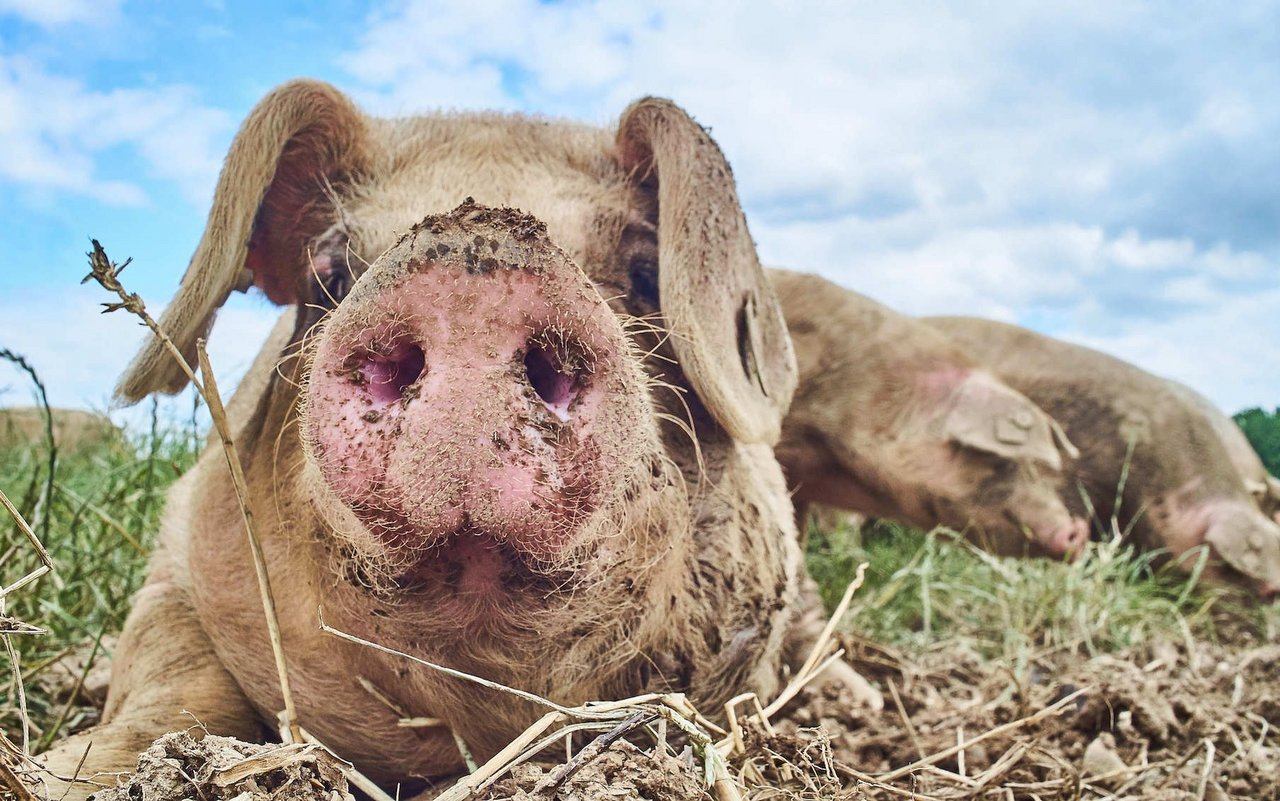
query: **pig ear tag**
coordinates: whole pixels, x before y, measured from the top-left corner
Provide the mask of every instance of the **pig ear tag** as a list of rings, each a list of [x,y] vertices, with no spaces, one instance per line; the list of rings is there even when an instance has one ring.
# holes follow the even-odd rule
[[[998,442],[1010,445],[1024,445],[1029,441],[1030,431],[1034,423],[1034,417],[1029,410],[1023,409],[997,418],[995,422],[995,436]]]
[[[1265,500],[1268,494],[1268,487],[1266,483],[1250,479],[1245,479],[1245,485],[1246,489],[1254,498],[1258,502]]]
[[[759,364],[759,354],[764,352],[763,338],[759,329],[757,307],[755,292],[748,294],[740,311],[738,339],[740,360],[745,374],[757,385],[764,396],[769,397],[771,393],[766,385]]]

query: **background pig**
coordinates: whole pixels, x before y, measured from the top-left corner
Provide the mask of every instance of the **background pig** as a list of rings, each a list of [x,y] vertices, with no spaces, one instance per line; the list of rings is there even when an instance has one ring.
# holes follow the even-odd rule
[[[944,525],[964,533],[988,549],[1002,554],[1075,555],[1088,539],[1086,519],[1070,514],[1062,502],[1063,468],[1073,459],[1074,449],[1053,420],[1026,398],[980,368],[957,346],[923,323],[815,276],[770,269],[769,275],[783,308],[797,356],[801,379],[776,450],[798,506],[813,501],[873,516],[898,519],[926,529]]]
[[[1280,522],[1280,480],[1270,474],[1258,454],[1234,420],[1223,412],[1210,400],[1194,390],[1176,381],[1168,380],[1170,388],[1206,418],[1222,442],[1232,463],[1248,490],[1264,513]]]
[[[443,718],[479,758],[494,753],[545,709],[319,633],[317,607],[330,624],[408,653],[573,704],[652,690],[686,691],[707,711],[745,689],[767,695],[777,689],[785,652],[796,653],[812,633],[813,610],[800,607],[801,562],[789,500],[773,448],[796,382],[794,356],[774,294],[758,264],[727,163],[706,132],[669,101],[643,99],[625,110],[616,131],[489,113],[376,121],[325,84],[298,81],[275,90],[249,116],[227,156],[205,234],[162,325],[188,355],[233,287],[254,284],[273,302],[298,309],[231,403],[251,499],[280,610],[280,623],[301,724],[380,783],[451,774],[463,766],[449,730],[398,727],[401,715]],[[240,514],[221,453],[211,449],[173,489],[148,579],[122,634],[103,725],[64,744],[49,759],[66,776],[93,741],[83,774],[127,769],[153,737],[197,720],[209,731],[253,739],[282,706]],[[150,344],[122,380],[119,392],[127,400],[181,388],[185,379],[158,345]]]
[[[1214,556],[1207,573],[1213,578],[1247,586],[1268,601],[1280,587],[1280,527],[1258,511],[1223,440],[1224,426],[1213,424],[1198,401],[1189,398],[1186,390],[1113,357],[1006,324],[972,318],[934,317],[925,321],[953,339],[1014,388],[1022,392],[1059,420],[1081,453],[1076,469],[1083,498],[1066,495],[1068,504],[1083,514],[1091,504],[1100,535],[1107,536],[1114,515],[1121,529],[1143,548],[1164,548],[1187,569],[1195,562],[1190,550],[1208,543]]]
[[[52,418],[53,434],[59,455],[70,455],[122,440],[121,431],[105,416],[82,410],[54,408],[49,410]],[[44,410],[36,407],[14,407],[0,409],[0,449],[16,448],[34,444],[44,446],[46,434],[46,422]]]

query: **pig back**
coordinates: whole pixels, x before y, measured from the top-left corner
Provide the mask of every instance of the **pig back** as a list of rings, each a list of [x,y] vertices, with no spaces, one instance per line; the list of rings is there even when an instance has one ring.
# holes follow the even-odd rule
[[[1064,342],[1013,325],[969,317],[926,317],[924,321],[951,338],[1001,378],[1056,418],[1082,453],[1077,468],[1079,484],[1099,518],[1136,516],[1134,532],[1139,539],[1150,540],[1149,515],[1140,512],[1189,487],[1198,498],[1238,495],[1242,490],[1227,448],[1208,418],[1167,381],[1122,360],[1088,348]],[[1085,502],[1069,492],[1067,500],[1087,512]]]

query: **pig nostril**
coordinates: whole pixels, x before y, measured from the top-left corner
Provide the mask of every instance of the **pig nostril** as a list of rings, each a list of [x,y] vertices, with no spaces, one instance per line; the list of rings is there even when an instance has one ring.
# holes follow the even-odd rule
[[[416,382],[425,370],[425,355],[420,347],[408,343],[392,349],[389,354],[370,353],[362,357],[362,361],[359,367],[360,376],[369,394],[375,402],[385,405],[399,400],[404,396],[405,390]]]
[[[531,343],[524,358],[524,362],[529,382],[545,406],[563,422],[569,419],[568,408],[578,393],[575,386],[575,376],[564,371],[561,361],[554,352],[541,345]]]

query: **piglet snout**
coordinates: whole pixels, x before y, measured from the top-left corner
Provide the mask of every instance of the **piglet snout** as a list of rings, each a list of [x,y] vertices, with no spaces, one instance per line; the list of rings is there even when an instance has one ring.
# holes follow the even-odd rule
[[[1054,557],[1075,560],[1083,553],[1085,547],[1089,540],[1089,524],[1087,520],[1077,517],[1072,517],[1068,522],[1050,531],[1044,539],[1044,546],[1047,552]]]
[[[308,442],[326,483],[384,545],[424,552],[462,533],[478,534],[538,559],[553,561],[576,537],[585,521],[618,482],[640,441],[644,383],[618,321],[578,267],[525,218],[514,228],[493,211],[470,205],[446,218],[430,218],[371,268],[328,320],[318,341],[305,401]]]

